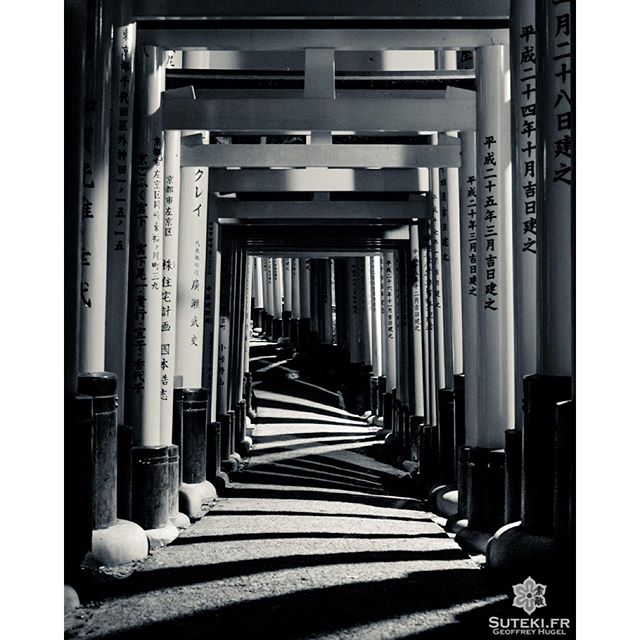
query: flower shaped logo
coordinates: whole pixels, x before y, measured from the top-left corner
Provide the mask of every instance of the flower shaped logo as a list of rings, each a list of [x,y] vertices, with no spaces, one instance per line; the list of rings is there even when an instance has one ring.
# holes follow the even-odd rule
[[[536,583],[530,576],[523,583],[514,585],[513,590],[515,596],[513,602],[513,606],[523,609],[529,616],[538,608],[546,606],[546,601],[544,595],[546,591],[546,585]]]

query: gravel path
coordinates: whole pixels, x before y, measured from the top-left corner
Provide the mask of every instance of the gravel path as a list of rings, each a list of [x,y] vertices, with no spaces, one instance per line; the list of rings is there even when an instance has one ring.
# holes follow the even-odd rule
[[[374,438],[377,430],[340,407],[339,398],[300,379],[288,361],[278,364],[270,355],[261,360],[259,346],[252,351],[257,383],[256,393],[261,404],[252,454],[245,471],[237,476],[231,489],[209,513],[169,546],[152,554],[131,576],[66,618],[66,633],[69,638],[217,638],[340,639],[487,638],[487,612],[505,607],[506,595],[490,584],[487,574],[456,545],[417,500],[389,493],[403,473],[373,458],[381,443]]]

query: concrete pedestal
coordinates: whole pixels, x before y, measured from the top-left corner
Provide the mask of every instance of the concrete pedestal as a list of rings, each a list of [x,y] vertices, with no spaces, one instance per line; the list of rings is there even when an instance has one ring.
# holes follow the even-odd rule
[[[66,615],[74,610],[80,606],[80,601],[77,593],[75,589],[69,585],[64,584],[64,614]]]
[[[525,531],[520,522],[510,523],[499,529],[489,541],[486,550],[487,567],[491,569],[510,572],[529,571],[535,570],[537,575],[554,572],[562,561],[561,546],[552,537],[532,534]]]
[[[190,520],[196,520],[206,515],[214,505],[217,499],[217,493],[213,484],[206,480],[196,483],[190,484],[182,482],[179,491],[179,497],[180,511],[187,515]]]
[[[150,545],[146,534],[143,528],[135,523],[123,520],[117,520],[114,524],[106,528],[94,530],[92,534],[92,545],[91,552],[88,558],[91,563],[95,563],[101,566],[112,567],[143,559],[147,556]]]
[[[452,483],[447,485],[440,485],[433,488],[429,495],[430,502],[437,513],[447,518],[450,518],[458,513],[458,493],[457,486]]]

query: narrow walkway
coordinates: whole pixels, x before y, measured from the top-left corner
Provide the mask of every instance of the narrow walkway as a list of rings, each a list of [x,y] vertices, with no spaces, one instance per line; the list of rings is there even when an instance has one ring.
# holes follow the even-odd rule
[[[324,639],[477,638],[488,613],[504,607],[507,597],[489,582],[488,575],[456,546],[418,500],[393,494],[402,484],[402,472],[374,459],[381,445],[374,427],[342,408],[340,395],[300,378],[300,373],[269,344],[252,347],[252,362],[260,407],[252,454],[244,472],[238,475],[231,490],[220,500],[212,511],[171,545],[151,555],[130,578],[119,582],[94,605],[83,608],[67,619],[68,637],[107,638],[186,638]]]

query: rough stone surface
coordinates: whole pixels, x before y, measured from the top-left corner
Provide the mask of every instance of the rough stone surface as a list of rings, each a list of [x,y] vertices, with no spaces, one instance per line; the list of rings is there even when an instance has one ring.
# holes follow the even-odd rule
[[[77,592],[72,587],[68,585],[64,585],[64,611],[65,615],[73,611],[80,606],[80,601]]]
[[[456,514],[458,510],[458,491],[454,489],[445,489],[438,493],[436,497],[436,506],[439,513],[447,517],[450,517]]]
[[[190,519],[198,519],[204,516],[214,504],[217,498],[217,493],[213,484],[207,481],[191,484],[185,483],[181,484],[179,490],[180,508]]]
[[[169,523],[162,527],[145,530],[145,533],[149,543],[149,548],[152,550],[158,549],[174,541],[178,536],[180,532],[177,527]]]
[[[109,567],[121,565],[135,560],[139,560],[147,556],[148,548],[147,538],[143,529],[138,525],[132,522],[124,520],[118,520],[115,524],[107,528],[93,531],[92,536],[91,562],[100,565]]]
[[[92,603],[66,619],[67,637],[136,639],[144,638],[323,639],[383,640],[423,638],[478,638],[477,628],[487,629],[488,617],[509,609],[508,595],[453,542],[419,500],[391,492],[392,481],[405,473],[376,460],[383,457],[383,443],[375,439],[376,428],[326,401],[327,392],[292,376],[296,361],[261,371],[271,360],[260,360],[260,349],[253,348],[251,361],[260,418],[249,463],[209,514],[189,528],[173,544],[153,552],[132,576],[97,595]]]
[[[182,530],[187,529],[191,524],[191,520],[185,513],[179,512],[176,516],[171,517],[171,523],[177,528]]]
[[[551,537],[530,534],[523,530],[520,522],[505,525],[497,531],[489,542],[486,549],[487,563],[492,569],[509,570],[520,569],[527,570],[551,568],[559,552],[557,545]]]

